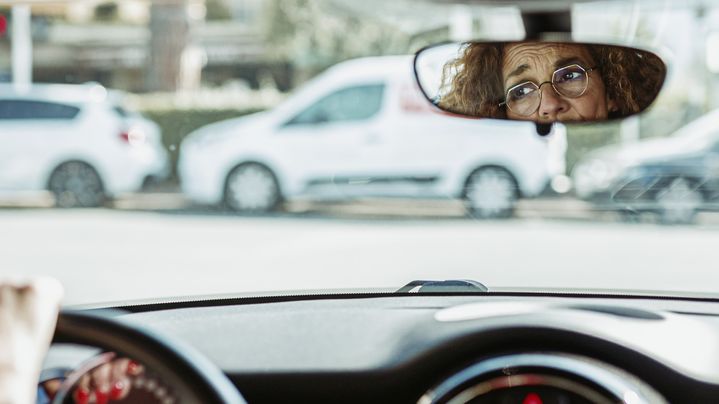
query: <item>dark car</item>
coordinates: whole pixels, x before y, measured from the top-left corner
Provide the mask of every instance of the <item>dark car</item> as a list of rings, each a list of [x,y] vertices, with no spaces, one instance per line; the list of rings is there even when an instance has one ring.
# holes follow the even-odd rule
[[[649,212],[658,214],[661,221],[667,223],[690,223],[698,211],[717,209],[719,200],[719,135],[716,112],[712,112],[686,125],[669,137],[642,141],[631,145],[611,146],[597,150],[578,163],[573,172],[576,193],[583,199],[591,202],[597,209],[616,210],[630,218],[642,213]]]

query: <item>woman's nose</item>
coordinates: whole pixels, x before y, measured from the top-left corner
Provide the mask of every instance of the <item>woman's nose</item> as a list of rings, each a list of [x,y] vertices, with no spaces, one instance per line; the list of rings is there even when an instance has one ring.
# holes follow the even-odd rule
[[[551,85],[547,85],[542,87],[541,102],[538,110],[539,118],[542,120],[552,121],[556,120],[559,114],[568,110],[568,105],[564,99],[557,93]]]

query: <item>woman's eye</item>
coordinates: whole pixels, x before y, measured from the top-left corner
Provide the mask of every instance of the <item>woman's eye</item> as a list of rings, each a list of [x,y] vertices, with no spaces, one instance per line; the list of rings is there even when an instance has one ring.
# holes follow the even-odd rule
[[[531,87],[527,86],[523,86],[512,89],[510,92],[510,95],[512,99],[520,99],[525,97],[533,92],[535,90]]]
[[[582,78],[584,74],[582,72],[578,71],[568,71],[560,75],[560,82],[566,81],[570,81],[580,79]]]

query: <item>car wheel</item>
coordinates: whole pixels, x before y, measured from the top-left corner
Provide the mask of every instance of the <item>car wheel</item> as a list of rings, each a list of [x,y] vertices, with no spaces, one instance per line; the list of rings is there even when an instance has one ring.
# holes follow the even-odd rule
[[[641,222],[642,212],[629,208],[624,208],[617,211],[622,222],[629,223],[637,223]]]
[[[79,162],[68,162],[62,164],[53,171],[49,181],[48,188],[55,198],[55,205],[62,208],[85,207],[94,207],[101,206],[104,202],[106,198],[104,191],[102,182],[97,172],[92,167],[85,163]]]
[[[227,178],[225,192],[225,202],[228,207],[233,210],[243,212],[257,213],[268,212],[276,209],[281,199],[280,190],[276,179],[274,175],[269,169],[262,165],[254,163],[247,163],[239,166],[232,170]]]
[[[466,182],[464,193],[465,204],[471,215],[475,217],[488,219],[495,218],[506,218],[512,216],[519,195],[517,183],[515,179],[507,170],[497,167],[487,167],[475,171],[469,177]]]
[[[655,199],[658,207],[661,222],[667,224],[688,224],[694,221],[697,212],[703,202],[703,196],[700,190],[688,180],[684,178],[677,178],[672,181],[666,186],[657,192]]]

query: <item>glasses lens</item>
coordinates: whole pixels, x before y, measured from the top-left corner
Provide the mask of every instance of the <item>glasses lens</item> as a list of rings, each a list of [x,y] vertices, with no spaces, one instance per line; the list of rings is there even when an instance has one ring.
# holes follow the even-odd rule
[[[540,100],[539,88],[533,83],[530,82],[517,85],[508,90],[507,95],[506,102],[511,111],[517,114],[525,116],[532,115],[538,108]]]
[[[571,65],[558,70],[553,75],[552,82],[557,91],[563,96],[572,98],[581,96],[587,88],[588,82],[587,72],[580,65]]]

